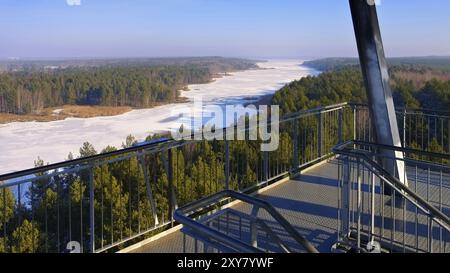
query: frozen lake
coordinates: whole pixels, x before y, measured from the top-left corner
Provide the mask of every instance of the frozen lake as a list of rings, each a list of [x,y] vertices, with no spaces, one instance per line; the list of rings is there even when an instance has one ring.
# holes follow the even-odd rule
[[[178,109],[189,107],[190,102],[177,104],[170,104],[149,109],[136,110],[120,115],[108,117],[99,117],[83,119],[77,118],[70,118],[65,120],[48,122],[17,122],[0,125],[0,174],[12,172],[34,167],[34,161],[40,156],[45,162],[53,163],[65,160],[70,151],[77,157],[80,146],[87,141],[93,144],[98,152],[108,145],[119,147],[128,135],[132,134],[140,141],[149,135],[159,131],[168,131],[179,126],[170,113]],[[189,86],[190,91],[184,91],[180,94],[192,101],[196,97],[201,97],[205,104],[242,104],[244,99],[257,97],[273,93],[287,83],[311,74],[316,74],[316,72],[300,65],[302,61],[290,60],[272,61],[257,64],[263,69],[236,72],[217,79],[213,83]]]

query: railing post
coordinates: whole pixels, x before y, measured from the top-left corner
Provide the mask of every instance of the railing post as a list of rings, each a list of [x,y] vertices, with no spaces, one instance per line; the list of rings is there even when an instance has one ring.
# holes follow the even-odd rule
[[[292,123],[293,129],[293,147],[294,145],[293,165],[292,172],[295,173],[300,164],[299,161],[299,145],[298,136],[299,134],[298,129],[298,124],[295,119]]]
[[[317,115],[318,133],[317,131],[318,137],[317,141],[318,145],[318,158],[321,158],[322,156],[322,143],[322,132],[323,126],[322,122],[323,122],[322,116],[322,112],[319,112]]]
[[[154,225],[157,226],[159,225],[158,215],[157,210],[156,203],[153,197],[153,193],[151,188],[150,179],[148,174],[147,161],[144,154],[140,155],[138,155],[139,160],[143,170],[146,187],[147,195],[148,198],[152,209],[154,221]],[[164,217],[162,217],[162,221],[164,224]]]
[[[407,110],[405,106],[403,113],[403,147],[405,148],[407,147],[406,142],[406,120]]]
[[[376,181],[375,176],[372,170],[368,170],[370,171],[371,189],[371,206],[370,204],[371,210],[371,225],[370,242],[373,244],[375,241],[375,210],[376,186]]]
[[[356,251],[360,252],[361,246],[361,227],[362,207],[362,194],[361,190],[362,185],[361,174],[361,164],[360,159],[357,159],[357,246],[358,250]]]
[[[350,200],[351,189],[350,172],[350,163],[347,155],[340,160],[344,160],[342,165],[343,169],[343,175],[341,189],[341,195],[342,193],[341,202],[341,211],[342,209],[341,218],[341,229],[340,240],[344,240],[347,239],[350,232],[350,215],[351,211]]]
[[[343,113],[344,109],[342,108],[338,110],[338,140],[339,144],[343,143],[344,139],[343,141]]]
[[[228,139],[225,139],[225,189],[228,190],[229,190],[229,179],[230,169],[229,152],[229,143]]]
[[[352,105],[353,119],[353,140],[357,140],[357,112],[356,105]]]
[[[267,151],[264,151],[263,154],[263,169],[264,181],[268,183],[269,179],[269,155]]]
[[[174,194],[173,177],[173,153],[172,149],[168,149],[168,169],[167,167],[168,173],[168,190],[167,195],[168,193],[169,207],[169,215],[172,228],[173,226],[173,215],[175,208]]]
[[[95,166],[91,165],[89,175],[89,207],[90,215],[89,219],[90,225],[90,242],[89,247],[90,253],[94,253],[95,251],[95,219],[94,188],[94,167]]]

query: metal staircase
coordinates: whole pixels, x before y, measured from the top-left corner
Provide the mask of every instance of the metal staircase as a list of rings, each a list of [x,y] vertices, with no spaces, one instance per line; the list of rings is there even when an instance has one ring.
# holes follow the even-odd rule
[[[450,159],[450,155],[410,149],[356,141],[351,141],[335,147],[334,151],[337,155],[340,163],[339,170],[339,211],[338,242],[335,249],[351,249],[361,252],[383,251],[390,252],[448,252],[450,249],[448,245],[450,228],[449,210],[450,206],[449,194],[450,178],[450,168],[442,162]],[[408,178],[409,186],[404,185],[398,177],[394,177],[377,162],[389,159],[394,165],[399,161],[406,166],[403,176]],[[396,154],[400,153],[403,157],[389,158],[378,152],[382,149],[392,151]]]
[[[191,236],[195,241],[195,252],[227,252],[248,253],[281,252],[286,253],[297,252],[299,248],[311,253],[318,253],[317,249],[306,239],[269,203],[260,199],[233,191],[223,191],[179,209],[175,211],[174,218],[183,225],[184,236]],[[248,214],[234,209],[229,205],[231,200],[235,206],[247,205],[249,210]]]

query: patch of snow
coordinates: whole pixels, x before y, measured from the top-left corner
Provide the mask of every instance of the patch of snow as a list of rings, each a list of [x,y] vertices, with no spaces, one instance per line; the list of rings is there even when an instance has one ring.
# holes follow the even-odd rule
[[[65,160],[70,151],[76,155],[84,142],[89,141],[99,151],[108,145],[119,147],[125,140],[126,136],[131,134],[141,140],[153,133],[170,130],[179,127],[179,123],[171,114],[172,110],[185,108],[193,103],[190,102],[175,104],[170,104],[148,109],[135,110],[116,116],[85,118],[68,118],[64,120],[45,122],[14,122],[0,126],[0,142],[2,146],[0,153],[0,173],[6,173],[31,168],[38,156],[46,162],[52,163]],[[316,73],[308,68],[301,66],[302,61],[287,60],[271,61],[257,64],[262,68],[274,68],[272,69],[258,69],[235,72],[226,77],[217,78],[212,83],[204,84],[188,85],[190,91],[181,91],[181,96],[185,97],[191,101],[197,96],[202,96],[203,102],[213,104],[222,104],[229,103],[238,104],[248,102],[244,98],[261,96],[273,93],[289,82]],[[59,114],[61,109],[56,109],[52,113]]]

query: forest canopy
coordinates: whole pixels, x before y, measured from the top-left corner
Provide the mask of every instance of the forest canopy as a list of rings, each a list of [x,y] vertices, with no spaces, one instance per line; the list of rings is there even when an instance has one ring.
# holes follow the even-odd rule
[[[306,62],[305,65],[324,72],[316,77],[310,76],[288,84],[275,94],[272,103],[280,105],[282,113],[295,112],[313,107],[322,106],[343,102],[365,103],[367,99],[361,70],[357,59],[349,58],[330,58]],[[425,108],[439,110],[445,110],[450,109],[450,58],[431,58],[400,58],[388,59],[391,79],[391,86],[396,106],[412,108]]]
[[[254,61],[230,58],[210,57],[198,58],[138,59],[122,60],[61,61],[51,62],[46,61],[24,62],[7,63],[8,70],[0,73],[0,113],[23,114],[38,113],[44,108],[64,105],[117,106],[129,106],[138,108],[151,107],[159,103],[176,101],[179,96],[179,90],[189,84],[205,83],[211,81],[215,74],[247,69],[257,68]]]

